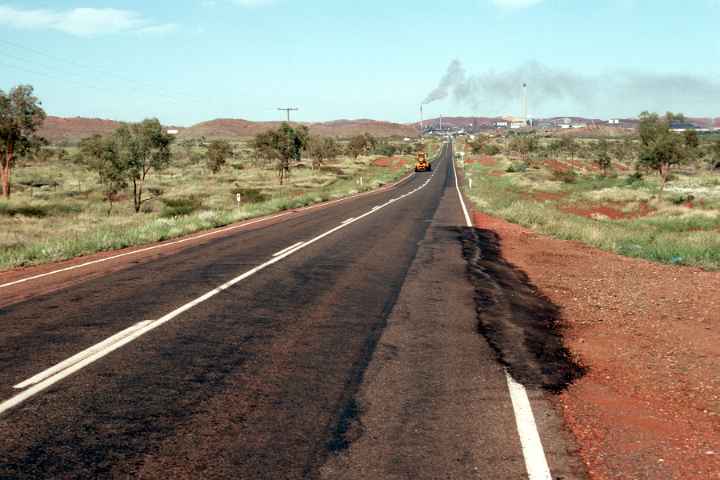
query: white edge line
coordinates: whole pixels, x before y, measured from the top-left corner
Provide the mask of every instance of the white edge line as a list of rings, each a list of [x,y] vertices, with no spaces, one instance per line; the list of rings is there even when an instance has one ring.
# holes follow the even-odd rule
[[[507,370],[505,373],[515,417],[518,434],[529,480],[552,480],[552,476],[549,468],[527,392],[524,386],[514,380]],[[454,160],[451,158],[456,187],[467,226],[474,227],[460,190]]]
[[[527,393],[525,387],[521,384],[517,382],[506,371],[506,377],[512,403],[515,414],[516,424],[521,445],[522,452],[524,457],[529,480],[552,480],[552,476],[550,471]]]
[[[157,328],[190,309],[273,264],[353,223],[371,215],[393,202],[388,202],[377,209],[373,209],[357,217],[346,223],[335,227],[293,249],[289,249],[264,263],[240,275],[156,320],[147,322],[141,322],[91,347],[20,384],[31,384],[30,388],[0,403],[0,415],[22,403],[60,381],[147,333]],[[57,372],[32,385],[29,381],[40,377],[51,370]]]
[[[402,179],[392,184],[387,185],[378,189],[349,196],[301,208],[287,211],[274,215],[244,222],[242,223],[212,230],[201,234],[190,236],[177,240],[154,245],[127,252],[66,267],[52,271],[23,278],[0,285],[0,289],[61,273],[120,258],[191,241],[237,229],[289,215],[298,212],[330,205],[350,200],[359,196],[365,196],[373,194],[381,193],[389,189],[397,187],[413,177],[416,173],[412,172]]]
[[[352,217],[347,219],[340,223],[344,225],[345,224],[350,222],[354,220],[354,217]]]

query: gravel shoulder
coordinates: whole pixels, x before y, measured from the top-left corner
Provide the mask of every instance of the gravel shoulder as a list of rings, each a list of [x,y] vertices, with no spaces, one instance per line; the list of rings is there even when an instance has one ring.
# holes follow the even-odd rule
[[[640,478],[667,479],[720,479],[720,376],[717,371],[720,354],[720,300],[717,295],[720,273],[685,267],[668,266],[615,255],[575,242],[552,239],[500,219],[477,213],[473,217],[477,227],[494,231],[499,237],[502,254],[507,261],[525,272],[541,293],[560,308],[566,346],[587,370],[585,375],[556,398],[580,446],[580,453],[593,479]]]

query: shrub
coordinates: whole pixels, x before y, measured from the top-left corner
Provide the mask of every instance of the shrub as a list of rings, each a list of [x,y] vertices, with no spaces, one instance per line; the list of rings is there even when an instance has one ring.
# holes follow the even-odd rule
[[[203,203],[199,197],[192,195],[192,196],[173,198],[175,199],[163,199],[164,206],[160,214],[161,218],[168,218],[188,215],[201,208]]]
[[[510,173],[519,173],[526,172],[528,168],[528,164],[524,162],[515,162],[508,166],[505,172]]]
[[[679,195],[673,196],[670,200],[673,204],[678,205],[680,205],[688,203],[694,201],[695,197],[693,195],[689,194],[687,195]]]
[[[578,175],[574,170],[562,171],[554,170],[552,173],[553,180],[560,181],[564,183],[573,183],[578,179]]]
[[[483,147],[483,153],[487,155],[493,156],[498,154],[502,151],[501,150],[497,145],[492,144],[488,144]]]
[[[28,217],[41,218],[78,213],[82,211],[81,207],[77,205],[59,204],[29,205],[18,205],[0,204],[0,215],[12,217],[16,216],[16,215]]]

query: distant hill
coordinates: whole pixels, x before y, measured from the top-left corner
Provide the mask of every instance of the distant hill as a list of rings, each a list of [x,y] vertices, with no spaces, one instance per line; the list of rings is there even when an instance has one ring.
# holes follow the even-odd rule
[[[98,134],[102,135],[109,134],[121,125],[121,122],[102,119],[77,117],[67,118],[52,116],[48,116],[39,132],[40,135],[53,143],[59,143],[63,141],[74,143],[83,138]]]
[[[342,120],[304,124],[308,126],[312,134],[324,136],[345,137],[366,133],[381,137],[397,136],[404,137],[415,137],[418,133],[417,127],[411,125],[365,119],[357,120]],[[105,135],[110,133],[120,126],[121,122],[103,119],[78,117],[66,118],[54,116],[48,116],[39,132],[39,134],[53,143],[67,142],[74,143],[82,139],[96,134]],[[176,127],[169,127],[178,129],[180,138],[199,138],[204,136],[209,139],[220,138],[230,139],[252,137],[261,132],[279,127],[282,122],[255,122],[242,119],[217,119],[209,121],[201,122],[188,128]]]
[[[364,119],[305,123],[314,135],[329,136],[345,138],[366,132],[379,137],[415,137],[419,134],[420,122],[404,124]],[[67,142],[75,143],[84,138],[96,134],[107,135],[120,126],[121,122],[104,119],[78,117],[66,118],[54,116],[48,116],[39,133],[53,143]],[[282,122],[257,122],[241,119],[216,119],[196,124],[188,128],[167,126],[179,130],[179,138],[199,138],[204,136],[209,139],[226,138],[224,139],[248,138],[267,130],[277,128]],[[477,128],[492,126],[503,117],[442,117],[443,127],[466,128],[471,131]],[[583,123],[600,127],[605,124],[604,120],[573,116],[533,119],[537,122],[553,121],[568,118],[574,123]],[[720,118],[703,118],[687,117],[690,121],[704,127],[720,128]],[[433,126],[438,128],[441,118],[430,118],[425,120],[425,127]],[[626,119],[623,123],[634,124],[638,119]]]
[[[366,119],[358,120],[340,120],[327,122],[309,123],[302,123],[309,127],[311,134],[323,136],[346,137],[364,133],[369,133],[375,136],[385,137],[392,136],[415,136],[419,133],[414,126]],[[181,130],[180,136],[184,138],[198,138],[203,136],[207,138],[228,138],[251,137],[259,133],[279,127],[282,122],[254,122],[242,119],[217,119],[200,123],[186,129]]]

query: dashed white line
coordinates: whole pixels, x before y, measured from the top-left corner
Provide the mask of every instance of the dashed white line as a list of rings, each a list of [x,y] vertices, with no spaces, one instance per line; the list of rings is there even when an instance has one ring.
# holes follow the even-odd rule
[[[238,276],[197,298],[187,303],[156,320],[141,322],[130,327],[69,358],[15,386],[18,389],[30,387],[0,404],[0,415],[17,406],[53,385],[142,336],[170,321],[181,314],[204,302],[240,282],[272,265],[338,231],[368,216],[393,203],[397,199],[392,199],[386,203],[342,224],[335,227],[307,241],[298,243],[279,252],[269,260]]]
[[[547,461],[529,399],[525,387],[513,379],[506,370],[506,378],[513,408],[522,451],[529,480],[553,480]],[[467,227],[474,227],[464,201],[459,185],[454,160],[451,159],[457,192],[459,197]]]

